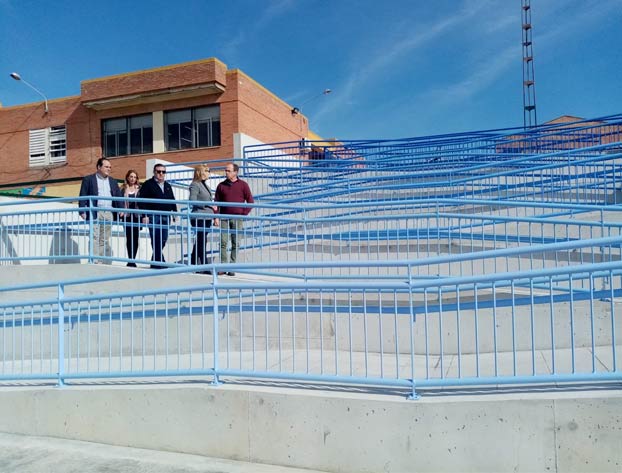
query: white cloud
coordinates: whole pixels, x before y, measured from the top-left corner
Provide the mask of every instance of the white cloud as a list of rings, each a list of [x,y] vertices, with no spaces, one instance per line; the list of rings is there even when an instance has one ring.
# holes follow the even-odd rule
[[[363,64],[363,66],[355,66],[342,85],[337,87],[335,97],[325,103],[313,117],[314,121],[347,105],[355,104],[355,99],[367,83],[380,76],[380,72],[389,70],[392,65],[402,60],[406,55],[412,55],[421,48],[427,48],[431,42],[465,23],[471,22],[479,13],[490,9],[492,2],[488,0],[465,2],[463,8],[431,25],[423,24],[410,27],[410,33],[406,38],[383,44],[378,47],[375,54],[365,53],[365,57],[370,57],[370,60],[354,61],[357,65]]]
[[[609,18],[617,17],[622,18],[622,0],[600,0],[598,1],[580,1],[575,8],[567,8],[557,11],[552,11],[542,19],[541,25],[534,22],[534,47],[545,45],[550,48],[550,43],[555,43],[569,37],[586,36],[600,29],[601,22]]]
[[[514,46],[504,49],[506,50],[496,52],[494,56],[488,56],[474,67],[467,76],[458,82],[446,85],[441,88],[437,88],[426,93],[426,101],[430,100],[439,105],[450,103],[454,104],[459,101],[463,101],[476,95],[496,81],[512,64],[516,64],[520,59],[521,55],[521,50],[520,46]]]
[[[262,10],[257,20],[252,23],[252,27],[243,29],[239,28],[236,24],[237,33],[222,49],[223,59],[227,62],[237,62],[238,52],[243,45],[251,38],[255,37],[260,31],[269,26],[272,21],[288,12],[292,8],[296,6],[294,0],[276,0],[269,3],[269,5]]]
[[[541,50],[545,48],[550,49],[557,43],[562,42],[572,36],[591,34],[591,29],[597,29],[603,19],[614,13],[620,15],[622,4],[622,0],[610,0],[612,1],[581,2],[581,7],[569,8],[567,4],[562,11],[552,8],[544,11],[539,24],[534,22],[534,47]],[[436,88],[428,92],[424,100],[430,100],[440,105],[467,100],[476,95],[493,83],[521,58],[521,48],[518,44],[497,52],[493,55],[488,55],[476,63],[471,71],[466,73],[464,78],[458,82],[445,85],[441,88]],[[544,32],[536,35],[537,30]],[[532,21],[536,20],[532,15]]]
[[[270,23],[274,19],[284,14],[292,8],[296,6],[294,0],[277,0],[272,2],[271,2],[269,6],[263,11],[256,23],[258,28],[262,28]]]

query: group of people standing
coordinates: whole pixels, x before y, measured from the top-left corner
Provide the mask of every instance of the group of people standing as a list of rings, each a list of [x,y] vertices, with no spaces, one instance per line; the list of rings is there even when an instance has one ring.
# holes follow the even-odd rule
[[[96,172],[83,178],[79,196],[91,198],[79,200],[80,216],[86,220],[93,219],[93,252],[96,263],[110,264],[112,253],[110,242],[112,225],[115,220],[121,220],[125,228],[126,246],[129,267],[136,267],[135,261],[138,249],[140,230],[143,225],[148,227],[152,248],[151,269],[165,268],[163,250],[168,240],[170,223],[174,223],[177,206],[171,184],[166,179],[166,166],[159,163],[153,167],[153,177],[140,184],[138,172],[131,170],[127,172],[121,189],[110,175],[112,167],[109,159],[101,158],[96,163]],[[240,218],[231,218],[231,215],[248,215],[252,208],[245,206],[235,206],[236,203],[255,203],[247,182],[238,178],[239,166],[233,162],[225,165],[225,179],[218,185],[214,196],[209,186],[210,171],[206,163],[195,166],[193,179],[189,189],[189,200],[193,202],[191,224],[195,230],[196,236],[190,260],[195,265],[210,263],[206,255],[206,244],[209,232],[212,227],[220,226],[220,259],[221,263],[236,262],[243,224]],[[157,201],[139,201],[134,199],[157,199]],[[113,200],[112,197],[124,197],[124,200]],[[233,272],[218,272],[234,276]],[[228,254],[229,243],[231,248]]]

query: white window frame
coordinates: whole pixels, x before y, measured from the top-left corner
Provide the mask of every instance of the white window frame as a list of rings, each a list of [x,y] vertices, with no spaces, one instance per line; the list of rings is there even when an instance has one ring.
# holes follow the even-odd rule
[[[46,128],[29,130],[29,166],[34,167],[65,163],[67,161],[66,150],[66,126],[63,125]]]

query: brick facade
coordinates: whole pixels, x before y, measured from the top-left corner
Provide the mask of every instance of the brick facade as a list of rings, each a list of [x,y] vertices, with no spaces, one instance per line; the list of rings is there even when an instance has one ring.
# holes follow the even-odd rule
[[[262,142],[272,142],[298,140],[308,136],[308,124],[304,115],[291,115],[291,106],[286,103],[239,70],[227,70],[226,65],[215,58],[178,65],[85,81],[81,85],[81,95],[49,101],[49,112],[45,114],[41,103],[0,108],[0,162],[4,170],[0,175],[0,186],[16,185],[79,178],[94,171],[96,162],[102,155],[102,120],[160,111],[180,109],[215,104],[220,104],[221,146],[214,147],[112,157],[113,175],[121,179],[128,168],[143,170],[147,159],[159,158],[172,162],[206,161],[221,162],[232,158],[234,154],[233,134],[242,133]],[[67,162],[63,164],[29,167],[29,130],[65,125],[67,133]]]

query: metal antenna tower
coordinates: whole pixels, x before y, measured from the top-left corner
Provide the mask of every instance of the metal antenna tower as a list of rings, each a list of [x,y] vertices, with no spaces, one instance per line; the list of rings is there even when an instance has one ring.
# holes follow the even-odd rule
[[[522,68],[523,72],[523,86],[524,126],[525,128],[537,125],[535,82],[533,55],[532,29],[531,18],[531,9],[530,0],[522,0],[522,40],[523,62]]]

